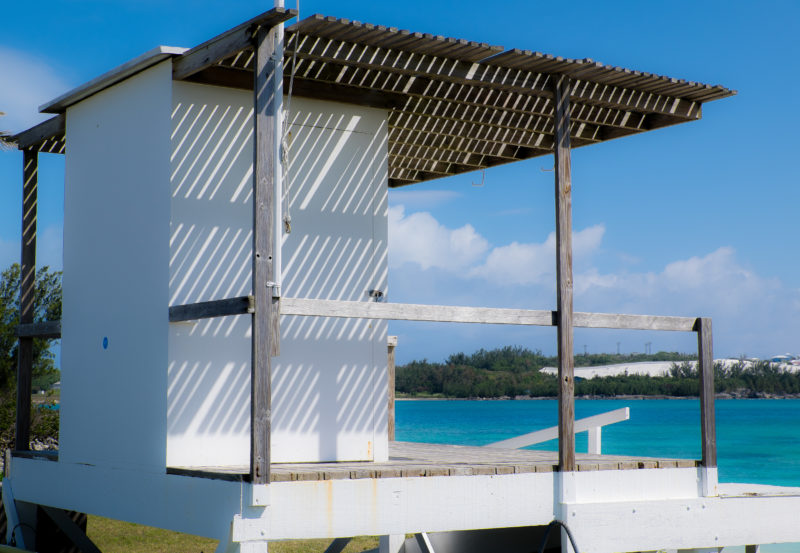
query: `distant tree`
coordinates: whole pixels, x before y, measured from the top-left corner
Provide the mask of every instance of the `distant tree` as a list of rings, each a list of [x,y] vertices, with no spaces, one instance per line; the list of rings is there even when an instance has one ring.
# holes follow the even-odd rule
[[[15,335],[16,328],[19,323],[19,313],[20,265],[15,263],[0,274],[0,391],[15,386],[18,354],[18,341]],[[34,301],[34,322],[60,320],[62,305],[61,272],[49,270],[49,267],[42,267],[36,274]],[[33,376],[34,382],[51,383],[58,379],[59,372],[55,366],[53,353],[50,349],[53,339],[33,339]]]

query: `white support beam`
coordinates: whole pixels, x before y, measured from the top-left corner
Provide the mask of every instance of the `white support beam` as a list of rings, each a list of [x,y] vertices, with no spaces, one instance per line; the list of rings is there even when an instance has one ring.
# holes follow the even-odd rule
[[[505,448],[516,449],[555,439],[558,437],[558,426],[551,427],[487,445],[484,447],[499,448]],[[603,426],[630,419],[629,407],[625,407],[600,414],[576,420],[574,425],[575,433],[586,431],[590,431],[595,428],[599,430]],[[590,446],[590,453],[594,453]]]
[[[12,489],[10,480],[6,477],[3,481],[1,489],[2,493],[2,499],[7,521],[7,526],[5,539],[6,543],[10,543],[15,542],[17,547],[23,550],[25,549],[25,542],[23,534],[23,530],[21,526]]]

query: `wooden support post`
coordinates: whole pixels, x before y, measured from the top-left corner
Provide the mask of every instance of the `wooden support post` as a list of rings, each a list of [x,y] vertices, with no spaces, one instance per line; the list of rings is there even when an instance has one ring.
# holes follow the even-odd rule
[[[554,153],[555,167],[556,230],[558,339],[559,374],[559,471],[575,471],[574,394],[573,323],[572,233],[571,214],[571,168],[569,122],[570,99],[569,94],[570,79],[565,76],[558,76],[555,85],[555,110],[554,114],[555,142]]]
[[[715,415],[714,402],[715,398],[714,379],[714,368],[712,334],[712,322],[710,318],[698,318],[696,325],[698,340],[698,367],[700,391],[701,428],[702,442],[702,466],[709,468],[717,468],[717,463]]]
[[[23,153],[22,237],[20,283],[20,324],[32,324],[34,317],[36,239],[38,182],[38,152],[25,149]],[[32,376],[33,366],[33,337],[19,337],[17,383],[17,397],[15,449],[19,451],[29,451]]]
[[[273,245],[273,205],[276,200],[273,196],[273,163],[277,162],[272,154],[274,141],[279,140],[274,134],[273,118],[277,109],[274,83],[275,73],[274,68],[275,30],[262,27],[256,32],[254,86],[254,128],[253,263],[252,271],[255,312],[252,317],[251,404],[251,456],[250,477],[254,484],[269,483],[270,477],[271,367],[271,356],[275,354],[279,306],[273,295],[272,284],[274,280]]]
[[[397,345],[397,336],[388,336],[388,361],[387,365],[388,381],[388,437],[389,441],[395,441],[395,374],[395,349]]]

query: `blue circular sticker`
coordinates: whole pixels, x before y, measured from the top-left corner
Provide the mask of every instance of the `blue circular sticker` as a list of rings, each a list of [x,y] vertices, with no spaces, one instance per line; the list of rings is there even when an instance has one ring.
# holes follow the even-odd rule
[[[108,337],[104,337],[102,341],[102,345],[103,349],[107,349],[108,347],[108,341],[109,343]]]

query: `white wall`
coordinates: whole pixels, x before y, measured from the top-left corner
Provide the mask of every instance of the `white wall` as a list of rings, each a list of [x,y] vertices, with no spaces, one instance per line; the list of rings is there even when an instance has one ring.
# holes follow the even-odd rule
[[[292,218],[292,233],[284,238],[284,296],[368,301],[369,289],[386,289],[387,130],[385,112],[295,98],[292,102],[290,184],[287,197]],[[170,252],[170,304],[181,304],[250,294],[252,222],[252,93],[176,81],[173,88],[172,185]],[[324,320],[283,317],[281,323],[281,357],[273,359],[272,457],[275,462],[386,459],[386,324],[366,321]],[[249,433],[250,317],[240,316],[170,325],[168,464],[175,466],[228,466],[249,464]]]
[[[166,379],[169,248],[169,160],[171,64],[166,62],[146,70],[67,109],[67,154],[65,169],[63,317],[60,461],[157,471],[164,471],[166,438]]]
[[[171,156],[171,203],[169,304],[176,305],[248,295],[251,291],[252,215],[252,93],[175,81],[173,85]],[[168,464],[174,466],[249,465],[250,415],[250,317],[245,315],[170,325],[169,336],[168,440],[167,453]]]

